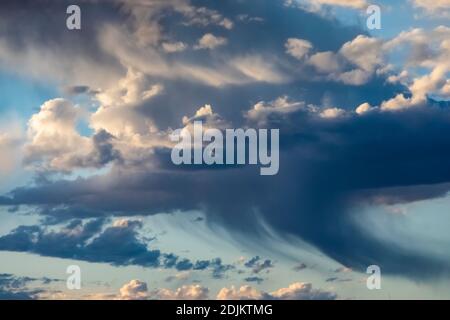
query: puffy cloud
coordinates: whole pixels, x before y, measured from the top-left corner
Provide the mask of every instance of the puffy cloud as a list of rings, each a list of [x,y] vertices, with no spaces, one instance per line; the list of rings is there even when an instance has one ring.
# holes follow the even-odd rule
[[[164,88],[159,84],[151,84],[148,78],[144,73],[129,68],[125,77],[121,79],[116,85],[98,93],[97,92],[96,98],[98,102],[105,106],[132,106],[141,103],[158,95],[161,94]]]
[[[312,45],[309,41],[300,39],[293,38],[289,38],[286,42],[285,44],[286,52],[295,58],[300,60],[307,56],[311,49],[312,49]]]
[[[450,13],[450,1],[448,0],[410,0],[412,1],[414,6],[423,9],[428,13],[432,14],[443,15],[448,16]]]
[[[50,163],[50,167],[60,168],[64,169],[68,161],[73,157],[89,153],[90,145],[89,139],[80,135],[77,130],[77,124],[82,112],[80,108],[75,106],[69,101],[62,99],[54,99],[43,104],[39,112],[31,117],[28,124],[28,132],[29,142],[26,146],[26,156],[25,161],[29,163],[46,160]]]
[[[184,285],[173,290],[164,288],[160,288],[149,290],[147,283],[139,280],[131,280],[130,282],[122,286],[119,291],[119,294],[97,294],[88,296],[89,299],[98,300],[110,300],[114,299],[119,300],[205,300],[209,299],[209,289],[203,286],[197,284],[193,285]]]
[[[285,45],[289,55],[297,56],[303,66],[311,66],[316,70],[319,80],[321,76],[328,80],[340,82],[345,84],[359,86],[368,83],[372,77],[388,74],[388,81],[393,82],[399,81],[408,86],[413,98],[398,97],[387,103],[386,108],[396,109],[408,106],[414,106],[422,104],[426,101],[426,94],[431,92],[442,94],[447,97],[450,85],[446,77],[449,67],[448,59],[444,58],[448,55],[450,46],[448,42],[449,32],[447,27],[440,26],[429,32],[422,29],[415,29],[401,33],[397,36],[389,40],[383,40],[363,35],[359,35],[352,40],[344,43],[338,51],[322,51],[314,53],[312,44],[299,39],[288,39]],[[404,70],[400,70],[398,75],[393,74],[392,66],[385,63],[392,52],[404,49],[407,45],[411,48],[408,52]],[[418,66],[431,69],[431,73],[411,80],[407,68],[417,68]]]
[[[210,33],[208,33],[204,35],[198,40],[198,44],[195,47],[195,49],[214,49],[221,46],[225,45],[227,43],[227,39],[223,37],[215,36]]]
[[[305,283],[298,282],[291,284],[286,288],[281,288],[273,292],[269,293],[257,290],[248,285],[237,288],[234,287],[221,289],[217,296],[217,299],[222,300],[262,300],[260,299],[269,300],[333,300],[337,298],[336,294],[332,292],[319,290],[320,289],[314,289],[310,283]]]
[[[422,106],[427,103],[428,95],[434,94],[449,98],[448,91],[448,82],[447,75],[450,70],[450,63],[447,57],[450,52],[450,28],[442,26],[440,26],[430,31],[426,31],[423,29],[414,29],[410,31],[400,33],[398,36],[385,43],[383,47],[385,51],[392,51],[405,45],[410,46],[406,58],[408,65],[412,68],[420,67],[430,70],[430,74],[419,75],[414,78],[413,74],[404,74],[400,79],[408,86],[410,97],[400,93],[391,99],[385,101],[381,104],[381,108],[387,110],[396,110],[404,108]]]
[[[330,51],[326,51],[328,52],[320,52],[313,55],[311,57],[309,60],[309,63],[316,68],[319,72],[326,73],[331,73],[340,71],[342,68],[341,62],[339,61],[339,57],[334,53]]]
[[[165,42],[162,44],[163,50],[169,53],[181,52],[185,50],[187,47],[187,45],[185,43],[181,42]]]
[[[366,83],[367,83],[371,76],[371,73],[364,71],[360,69],[355,69],[350,71],[344,72],[337,76],[336,78],[340,81],[345,84],[352,85],[362,85]]]
[[[195,117],[208,116],[213,114],[213,112],[211,106],[212,105],[205,105],[205,106],[200,108],[200,109],[196,111],[195,116]]]
[[[85,137],[78,133],[77,126],[83,112],[81,108],[73,105],[70,101],[63,99],[54,99],[46,102],[42,105],[40,111],[32,116],[28,123],[28,140],[25,146],[25,163],[35,165],[43,169],[69,171],[74,168],[100,167],[120,158],[119,152],[115,150],[112,144],[113,137],[106,132],[102,130],[97,131],[92,137]]]
[[[340,82],[345,84],[359,86],[368,83],[371,77],[380,69],[384,62],[385,55],[382,49],[383,45],[382,40],[361,35],[358,35],[356,38],[343,44],[338,52],[327,51],[314,53],[303,62],[309,65],[313,66],[318,73],[326,76],[328,80]]]
[[[364,103],[362,104],[356,108],[355,112],[358,114],[363,114],[372,110],[373,109],[369,103]]]
[[[350,62],[354,64],[360,68],[365,71],[371,72],[379,65],[383,64],[383,58],[382,54],[381,49],[383,43],[382,40],[361,35],[360,35],[353,40],[344,44],[340,50],[340,54],[344,57]]]
[[[225,128],[230,125],[218,114],[214,112],[212,106],[207,104],[198,109],[192,117],[184,116],[182,122],[184,126],[183,130],[186,130],[192,134],[193,134],[193,125],[194,121],[201,121],[203,126],[203,130],[206,130],[210,128],[221,129]],[[183,132],[181,134],[185,133],[185,131],[181,131]]]
[[[345,114],[345,110],[337,108],[327,108],[320,113],[320,116],[324,118],[336,118],[341,116]]]
[[[232,286],[229,288],[222,288],[217,295],[217,300],[258,300],[266,298],[266,294],[255,289],[248,285],[247,285],[236,288]]]
[[[132,70],[128,70],[126,77],[122,79],[116,86],[105,91],[98,93],[96,97],[101,105],[91,117],[90,124],[95,130],[105,130],[110,133],[119,138],[132,138],[140,135],[144,136],[156,131],[157,129],[151,119],[142,115],[137,108],[140,104],[148,101],[163,92],[163,87],[159,84],[150,85],[148,80],[142,73]]]
[[[246,112],[245,116],[249,120],[255,122],[260,126],[264,126],[268,121],[276,115],[280,117],[281,119],[289,117],[289,114],[293,113],[303,108],[307,111],[307,108],[311,109],[311,106],[306,106],[303,101],[292,101],[289,97],[285,95],[278,98],[272,101],[267,102],[265,101],[261,101],[255,104],[252,109]]]
[[[185,285],[175,290],[165,289],[158,289],[151,292],[150,298],[154,299],[163,300],[204,300],[208,299],[209,289],[198,284],[196,285]]]
[[[127,300],[142,300],[147,299],[148,295],[147,283],[137,280],[133,280],[131,281],[120,288],[120,299]]]
[[[302,283],[299,282],[291,284],[286,288],[282,288],[275,291],[271,293],[271,296],[277,299],[286,300],[333,300],[337,297],[335,293],[314,289],[310,283]]]

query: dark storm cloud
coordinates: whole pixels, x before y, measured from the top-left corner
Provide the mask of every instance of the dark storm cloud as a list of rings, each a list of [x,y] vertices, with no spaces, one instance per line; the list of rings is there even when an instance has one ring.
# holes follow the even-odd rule
[[[427,107],[395,112],[374,112],[360,116],[352,115],[335,119],[324,119],[300,110],[282,124],[280,171],[276,177],[260,177],[256,168],[248,167],[220,170],[206,168],[153,172],[143,171],[137,168],[116,168],[106,176],[65,181],[48,182],[44,185],[17,189],[0,199],[1,204],[10,206],[23,205],[43,206],[43,213],[51,214],[46,208],[59,208],[58,213],[73,210],[72,206],[106,214],[149,214],[198,209],[206,212],[209,222],[219,223],[249,235],[259,233],[255,217],[263,218],[273,228],[285,234],[297,235],[322,250],[326,254],[347,266],[362,269],[371,264],[379,264],[385,272],[415,277],[428,277],[448,272],[447,262],[415,252],[414,248],[407,249],[385,244],[368,234],[353,223],[351,208],[355,205],[383,201],[395,203],[445,195],[447,189],[445,183],[450,182],[450,171],[447,164],[450,160],[450,113],[448,109]],[[3,238],[3,243],[14,243],[24,250],[30,245],[19,229],[11,239]],[[396,197],[383,198],[387,190],[396,190]],[[277,115],[269,119],[278,124]],[[191,267],[181,263],[180,268]]]

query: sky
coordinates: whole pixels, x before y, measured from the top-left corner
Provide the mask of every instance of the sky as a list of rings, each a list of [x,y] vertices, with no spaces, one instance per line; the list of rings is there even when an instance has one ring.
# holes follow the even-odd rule
[[[450,0],[371,1],[367,0],[81,0],[77,1],[3,0],[0,9],[0,299],[295,299],[449,299],[450,269],[449,237],[450,177]],[[197,121],[206,129],[258,129],[279,130],[279,172],[265,177],[255,165],[174,165],[170,155],[175,146],[172,135],[178,128],[190,132]],[[380,8],[380,29],[369,28],[367,9],[371,4]],[[76,4],[80,10],[80,28],[68,28],[68,6]],[[381,287],[368,287],[368,266],[379,266]],[[74,275],[66,271],[76,265],[81,286],[74,288],[67,284]]]

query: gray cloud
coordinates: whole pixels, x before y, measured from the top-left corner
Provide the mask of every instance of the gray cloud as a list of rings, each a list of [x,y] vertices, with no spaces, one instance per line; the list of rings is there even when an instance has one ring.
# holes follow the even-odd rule
[[[73,220],[58,230],[49,230],[40,226],[20,226],[6,235],[0,237],[0,250],[26,252],[53,257],[82,260],[92,262],[108,263],[117,266],[124,266],[135,265],[147,267],[153,267],[174,268],[179,271],[196,270],[200,271],[210,270],[213,278],[222,278],[226,272],[234,268],[230,265],[223,264],[221,259],[191,261],[187,259],[183,259],[171,253],[163,253],[158,250],[150,250],[146,242],[153,240],[148,238],[142,239],[138,232],[142,227],[142,222],[130,220],[117,220],[114,224],[105,226],[105,219],[95,219],[85,222],[78,220]]]
[[[47,285],[54,282],[62,281],[57,279],[43,278],[20,277],[10,274],[2,273],[4,274],[0,274],[0,300],[30,300],[37,299],[41,293],[45,292],[45,290],[41,288],[30,288],[30,284]]]
[[[244,264],[244,266],[251,269],[253,273],[260,273],[261,271],[270,269],[274,267],[273,263],[272,261],[268,259],[262,260],[259,256],[255,256],[249,260]]]

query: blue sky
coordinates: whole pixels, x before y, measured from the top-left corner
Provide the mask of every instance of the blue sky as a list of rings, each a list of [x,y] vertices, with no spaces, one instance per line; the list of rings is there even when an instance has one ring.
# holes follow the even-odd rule
[[[448,59],[450,47],[450,1],[331,1],[327,0],[275,1],[109,0],[101,3],[85,0],[78,3],[82,11],[81,30],[66,29],[66,1],[17,3],[5,0],[0,6],[0,150],[4,156],[0,163],[0,298],[65,299],[267,299],[448,299],[449,272],[448,233],[450,134],[450,65]],[[175,167],[170,160],[170,131],[179,128],[190,129],[194,119],[211,128],[280,129],[280,171],[276,176],[264,177],[253,167]],[[381,6],[381,30],[367,30],[365,9],[372,3]],[[367,290],[367,266],[380,265],[382,273],[382,289]],[[82,289],[68,290],[66,268],[71,265],[81,266]]]

